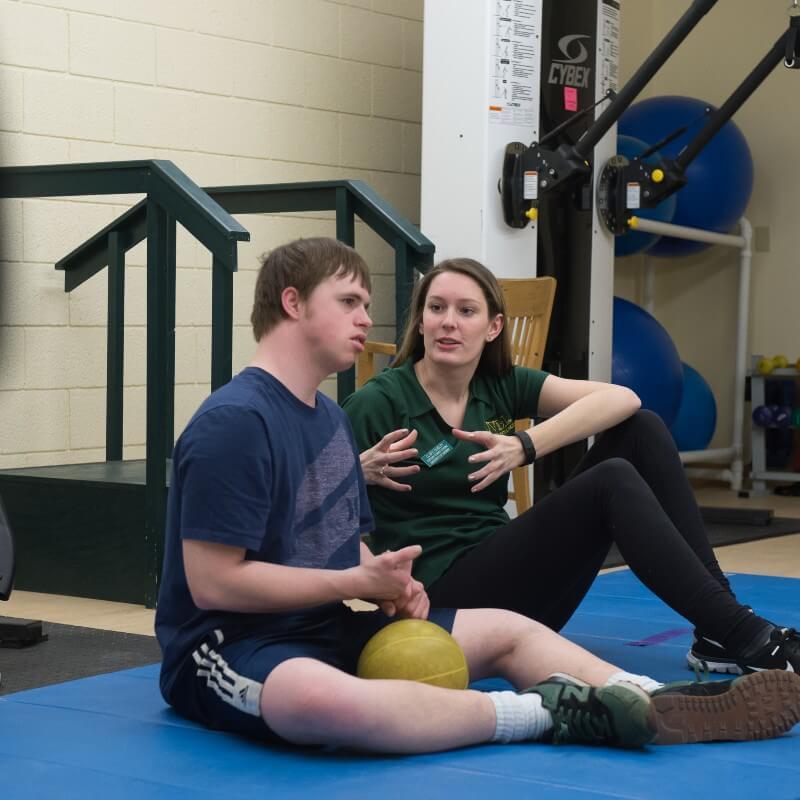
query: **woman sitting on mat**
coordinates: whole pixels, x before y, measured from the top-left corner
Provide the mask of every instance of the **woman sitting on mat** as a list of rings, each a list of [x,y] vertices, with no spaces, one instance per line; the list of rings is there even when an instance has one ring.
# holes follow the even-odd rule
[[[541,371],[512,366],[504,324],[504,300],[494,275],[474,259],[459,258],[441,262],[417,283],[403,340],[392,366],[371,380],[344,403],[355,432],[377,527],[371,538],[376,551],[395,550],[413,542],[423,546],[413,574],[426,585],[432,607],[505,607],[561,630],[586,594],[614,542],[640,581],[695,626],[695,638],[688,655],[689,665],[706,665],[711,671],[736,673],[773,668],[800,671],[800,639],[793,629],[776,626],[737,600],[715,557],[672,438],[658,415],[641,409],[638,397],[625,387],[590,381],[564,379]],[[561,447],[602,432],[566,483],[512,521],[505,512],[508,472]],[[514,433],[514,419],[545,418],[524,433]]]

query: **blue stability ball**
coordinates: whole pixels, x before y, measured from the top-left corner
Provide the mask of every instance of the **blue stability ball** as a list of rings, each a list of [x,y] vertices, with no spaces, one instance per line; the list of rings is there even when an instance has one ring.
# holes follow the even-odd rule
[[[637,393],[642,402],[642,406],[659,414],[668,427],[673,423],[681,402],[683,375],[680,358],[673,342],[661,324],[641,307],[615,296],[613,307],[613,334],[612,381],[630,388]]]
[[[715,432],[717,415],[716,402],[708,383],[696,370],[683,362],[683,392],[680,407],[670,429],[679,451],[703,450],[707,448]]]
[[[625,256],[644,251],[655,244],[661,237],[655,235],[630,230],[625,234],[615,238],[615,253],[617,257]],[[677,197],[673,194],[653,209],[641,209],[632,213],[643,218],[666,222],[672,222],[676,209]],[[639,156],[648,149],[650,145],[643,141],[631,136],[620,135],[617,139],[617,154],[625,157],[630,161]],[[645,162],[651,163],[655,157],[650,156]]]
[[[737,126],[730,120],[712,139],[689,166],[686,172],[688,183],[677,192],[677,206],[672,223],[727,233],[734,227],[746,209],[753,186],[753,162],[747,142]],[[655,144],[680,127],[688,125],[687,131],[660,150],[656,157],[674,158],[695,136],[708,120],[704,110],[710,105],[695,98],[679,96],[659,96],[632,105],[620,118],[617,132]],[[663,236],[648,252],[663,257],[685,255],[700,251],[710,245]]]

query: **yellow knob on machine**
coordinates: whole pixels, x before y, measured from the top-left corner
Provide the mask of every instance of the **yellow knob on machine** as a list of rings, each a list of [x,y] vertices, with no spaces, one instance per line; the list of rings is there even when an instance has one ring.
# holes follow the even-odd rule
[[[524,212],[524,216],[534,223],[538,219],[538,210],[533,207]]]
[[[665,176],[663,170],[656,168],[651,172],[651,178],[654,183],[661,183],[664,179]]]

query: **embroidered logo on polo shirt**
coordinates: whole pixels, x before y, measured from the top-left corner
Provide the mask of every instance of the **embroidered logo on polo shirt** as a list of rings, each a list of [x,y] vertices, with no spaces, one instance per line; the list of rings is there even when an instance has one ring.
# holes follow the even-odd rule
[[[440,462],[449,455],[450,452],[454,449],[452,445],[444,439],[428,451],[420,456],[421,459],[429,468]]]
[[[502,416],[490,420],[486,420],[485,425],[487,430],[496,434],[507,435],[514,431],[514,421],[510,417]]]

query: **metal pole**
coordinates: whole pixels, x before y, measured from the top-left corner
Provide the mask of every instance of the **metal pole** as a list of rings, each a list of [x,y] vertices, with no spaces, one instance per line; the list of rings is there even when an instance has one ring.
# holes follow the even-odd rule
[[[336,238],[343,243],[353,247],[355,243],[355,220],[353,199],[346,187],[337,187],[336,192]],[[355,391],[355,366],[337,374],[337,399],[341,402]]]
[[[233,317],[233,272],[215,256],[212,263],[212,337],[211,390],[215,390],[230,381],[232,374],[232,339]]]
[[[630,217],[629,224],[632,229],[644,232],[670,236],[713,244],[721,244],[740,248],[744,246],[746,242],[743,236],[723,234],[705,230],[647,219],[640,217]]]
[[[176,311],[176,281],[177,277],[176,256],[176,218],[167,212],[164,249],[165,291],[164,332],[165,351],[164,422],[165,457],[170,458],[175,440],[174,430],[175,388],[175,333]]]
[[[167,213],[155,201],[148,199],[147,207],[147,338],[146,461],[145,516],[146,571],[144,590],[145,605],[155,607],[162,559],[166,509],[166,464],[167,460],[165,399],[167,395],[166,386],[169,369],[164,334],[169,316],[167,305],[168,293],[167,269],[169,258]]]
[[[414,269],[410,262],[408,244],[398,238],[395,243],[395,305],[396,327],[396,343],[398,344],[404,330],[414,285]]]
[[[124,380],[124,307],[125,285],[125,251],[120,242],[119,232],[109,232],[107,245],[108,257],[108,288],[107,355],[106,422],[106,461],[122,461],[123,437]]]
[[[629,222],[632,229],[692,240],[735,247],[740,250],[739,286],[735,356],[734,395],[732,447],[680,452],[682,463],[690,463],[698,461],[729,460],[730,469],[722,471],[705,471],[705,475],[729,480],[733,490],[740,491],[743,479],[743,453],[744,397],[747,369],[747,343],[750,281],[752,252],[751,247],[752,227],[745,217],[740,220],[741,236],[730,235],[634,217]],[[646,260],[646,268],[651,269],[650,259]],[[651,301],[646,288],[645,299]],[[691,473],[700,477],[699,469]],[[649,279],[646,273],[645,282],[646,287]]]
[[[741,490],[743,478],[743,445],[745,390],[748,365],[747,358],[750,284],[752,256],[752,226],[747,218],[742,217],[740,221],[741,232],[745,242],[740,254],[738,312],[735,377],[734,388],[733,441],[734,454],[731,466],[732,473],[731,486],[736,491]]]

